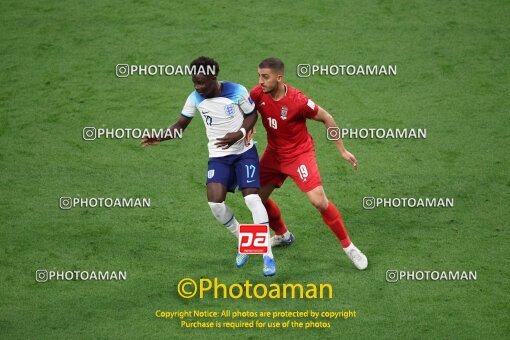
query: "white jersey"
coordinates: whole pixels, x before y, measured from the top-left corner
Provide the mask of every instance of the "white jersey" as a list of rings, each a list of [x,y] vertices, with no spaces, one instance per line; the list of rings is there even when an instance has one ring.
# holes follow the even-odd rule
[[[197,91],[193,91],[188,97],[184,106],[181,114],[188,118],[193,118],[197,110],[199,111],[205,124],[208,140],[209,157],[221,157],[245,152],[253,146],[253,141],[251,141],[249,146],[245,146],[244,137],[225,150],[214,145],[217,141],[216,139],[221,137],[230,132],[237,132],[241,127],[244,119],[244,115],[254,114],[255,110],[255,105],[245,87],[235,83],[223,81],[221,83],[221,92],[218,97],[210,98],[205,98],[199,95]]]

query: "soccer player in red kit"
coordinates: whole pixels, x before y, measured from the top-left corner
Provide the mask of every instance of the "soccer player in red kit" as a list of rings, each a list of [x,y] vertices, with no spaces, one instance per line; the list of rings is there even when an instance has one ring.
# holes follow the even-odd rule
[[[350,240],[341,215],[335,205],[327,199],[322,184],[315,154],[314,142],[306,127],[306,120],[311,119],[324,123],[326,128],[337,127],[333,117],[326,111],[298,90],[283,82],[284,68],[283,62],[277,58],[267,58],[260,63],[258,68],[259,82],[250,92],[250,96],[255,103],[257,109],[263,118],[263,124],[267,132],[268,144],[264,153],[260,160],[260,177],[261,187],[259,194],[265,206],[269,216],[269,223],[275,234],[271,240],[273,246],[279,246],[291,244],[294,240],[294,235],[289,232],[281,217],[280,210],[274,201],[269,198],[274,189],[280,187],[287,177],[291,177],[297,185],[307,196],[312,204],[320,213],[324,221],[339,239],[344,251],[358,269],[363,270],[367,267],[368,261],[366,257]],[[344,159],[353,165],[357,171],[357,161],[353,154],[346,150],[341,139],[336,142],[336,147]],[[250,133],[247,138],[252,138]]]

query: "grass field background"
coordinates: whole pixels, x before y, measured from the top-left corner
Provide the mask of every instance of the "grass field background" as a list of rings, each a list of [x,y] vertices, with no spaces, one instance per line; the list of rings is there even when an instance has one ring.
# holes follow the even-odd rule
[[[0,213],[0,338],[225,338],[229,337],[322,338],[505,338],[510,334],[509,285],[509,106],[510,4],[506,1],[401,2],[387,1],[293,1],[289,6],[272,2],[127,1],[3,1],[0,23],[0,145]],[[220,78],[240,83],[250,88],[257,83],[257,64],[264,58],[276,54],[287,64],[286,80],[333,114],[339,124],[346,127],[427,128],[426,140],[345,140],[348,149],[356,155],[361,167],[356,174],[326,139],[324,125],[311,121],[308,125],[315,142],[326,194],[341,210],[353,241],[369,256],[369,269],[359,273],[344,255],[336,239],[291,180],[273,195],[297,240],[291,248],[274,250],[279,271],[274,279],[261,276],[261,260],[253,257],[242,271],[233,266],[235,241],[212,217],[207,204],[204,184],[208,158],[203,121],[195,118],[182,139],[151,148],[141,148],[136,140],[101,140],[86,143],[81,136],[83,127],[164,127],[176,120],[193,84],[188,77],[115,77],[115,64],[186,64],[201,54],[213,57],[220,62]],[[357,318],[333,321],[331,329],[229,330],[181,329],[177,320],[160,320],[153,315],[156,309],[174,311],[200,309],[205,310],[289,311],[310,309],[322,311],[357,310]],[[335,298],[322,300],[262,300],[182,299],[176,293],[177,282],[183,278],[218,277],[222,282],[283,283],[332,283]],[[297,77],[295,71],[297,64],[397,64],[397,77]],[[454,209],[362,209],[363,196],[400,197],[454,197]],[[35,282],[35,270],[42,268],[50,270],[127,270],[128,280],[119,282]],[[58,209],[58,197],[151,197],[151,209]],[[384,281],[387,270],[477,270],[478,281],[401,282],[393,284]],[[252,221],[239,193],[227,199],[240,221]],[[259,123],[256,137],[260,154],[266,145],[264,128]]]

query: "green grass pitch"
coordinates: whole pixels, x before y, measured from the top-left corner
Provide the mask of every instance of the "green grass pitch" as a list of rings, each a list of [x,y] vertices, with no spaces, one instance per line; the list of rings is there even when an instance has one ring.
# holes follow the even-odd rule
[[[394,338],[503,339],[510,335],[509,282],[509,106],[510,5],[508,1],[314,1],[272,2],[188,1],[3,1],[0,16],[0,191],[0,339],[57,338],[268,338],[347,339]],[[189,77],[135,76],[123,79],[115,77],[115,64],[187,64],[199,55],[211,56],[220,62],[220,79],[234,81],[251,88],[257,81],[257,64],[265,57],[277,55],[287,64],[286,80],[333,114],[343,127],[427,128],[426,140],[345,140],[347,148],[357,156],[361,168],[356,174],[327,140],[323,124],[311,121],[307,125],[315,140],[319,166],[328,198],[340,208],[353,241],[369,256],[369,268],[361,273],[345,257],[336,239],[291,180],[273,195],[297,240],[291,248],[274,250],[279,271],[274,278],[263,278],[260,258],[253,257],[243,269],[234,268],[235,241],[211,216],[204,190],[207,153],[204,125],[198,117],[192,122],[182,139],[143,149],[135,139],[83,141],[83,127],[165,127],[176,119],[192,86]],[[357,318],[332,321],[328,329],[184,329],[177,320],[164,320],[154,316],[157,309],[169,311],[201,310],[276,311],[316,310],[325,311],[356,310]],[[335,289],[333,299],[185,299],[177,296],[177,283],[183,278],[217,278],[225,283],[331,283]],[[397,77],[296,77],[296,64],[397,64]],[[59,196],[104,197],[151,197],[152,207],[145,209],[58,209]],[[382,208],[364,211],[361,203],[364,196],[395,197],[454,197],[455,207],[447,209]],[[127,281],[54,281],[37,284],[34,271],[41,268],[52,270],[126,270]],[[385,282],[387,269],[410,270],[477,270],[477,281],[425,281]],[[250,222],[250,215],[239,193],[226,199],[240,221]],[[266,146],[265,132],[259,120],[256,138],[260,154]]]

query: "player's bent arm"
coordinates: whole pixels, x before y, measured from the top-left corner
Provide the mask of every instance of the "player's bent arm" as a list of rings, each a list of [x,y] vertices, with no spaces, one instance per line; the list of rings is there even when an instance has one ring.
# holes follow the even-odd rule
[[[321,107],[319,107],[317,115],[311,119],[318,121],[323,122],[327,129],[332,128],[338,128],[337,124],[331,114],[329,113]],[[335,145],[342,156],[346,160],[354,166],[355,170],[357,170],[357,161],[354,155],[349,152],[345,147],[340,135],[338,135],[338,139],[335,140]]]
[[[241,128],[235,132],[230,132],[221,138],[217,138],[217,142],[214,144],[218,147],[222,147],[225,150],[235,143],[246,136],[247,132],[253,129],[256,123],[258,116],[255,110],[249,114],[245,114]]]
[[[256,110],[250,115],[256,115],[254,123],[253,121],[253,125],[250,129],[246,128],[246,134],[244,138],[244,141],[246,146],[250,145],[253,135],[256,131],[255,130],[255,124],[258,119],[258,114]]]
[[[332,128],[338,128],[336,123],[334,119],[330,113],[329,113],[321,107],[319,107],[317,115],[312,118],[317,121],[323,122],[327,129]],[[346,150],[342,140],[339,135],[339,139],[335,141],[335,144],[340,153],[342,153]]]
[[[245,129],[244,137],[246,132],[251,131],[254,127],[258,119],[258,115],[255,109],[252,113],[245,115],[244,116],[243,124],[242,125],[241,129]]]

